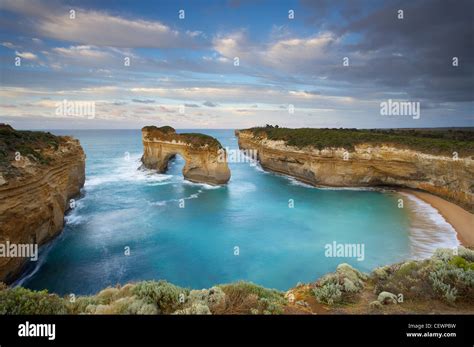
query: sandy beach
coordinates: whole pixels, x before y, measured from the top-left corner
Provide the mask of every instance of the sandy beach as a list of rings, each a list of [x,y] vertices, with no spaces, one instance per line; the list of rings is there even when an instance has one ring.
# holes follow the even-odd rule
[[[457,232],[457,236],[463,246],[474,246],[474,215],[455,204],[429,193],[410,189],[402,189],[401,191],[415,196],[429,204],[438,210],[448,223],[450,223]]]

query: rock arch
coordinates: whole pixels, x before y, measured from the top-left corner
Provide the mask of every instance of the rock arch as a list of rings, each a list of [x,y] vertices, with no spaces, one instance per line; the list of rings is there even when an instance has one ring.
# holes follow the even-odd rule
[[[225,149],[221,145],[216,139],[210,136],[198,133],[186,133],[178,134],[172,127],[166,126],[159,128],[155,126],[147,126],[142,129],[142,139],[144,147],[144,153],[142,157],[142,162],[145,167],[150,169],[154,169],[161,173],[166,172],[169,160],[177,154],[181,155],[185,161],[183,169],[183,176],[190,181],[217,185],[227,183],[230,178],[230,171],[227,164]]]

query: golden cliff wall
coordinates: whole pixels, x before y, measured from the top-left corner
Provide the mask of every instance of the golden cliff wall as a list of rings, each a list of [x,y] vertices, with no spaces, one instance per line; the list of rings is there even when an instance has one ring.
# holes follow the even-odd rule
[[[380,186],[397,186],[423,190],[444,198],[461,206],[470,212],[474,212],[474,197],[473,193],[474,181],[474,160],[467,158],[462,158],[455,160],[449,157],[433,155],[386,145],[376,146],[366,144],[356,145],[355,150],[344,154],[346,150],[342,148],[329,148],[320,150],[312,148],[299,148],[287,146],[284,141],[276,141],[254,137],[252,133],[244,130],[236,131],[240,149],[253,149],[258,151],[258,159],[263,168],[292,176],[313,185],[341,187]]]
[[[42,245],[60,233],[64,224],[64,213],[70,208],[70,199],[78,195],[85,180],[85,155],[79,141],[69,137],[55,137],[59,140],[57,149],[48,149],[44,151],[50,160],[48,165],[39,165],[27,156],[23,156],[17,160],[12,161],[11,167],[15,168],[17,175],[13,177],[5,178],[5,172],[0,172],[0,244],[35,244]],[[16,257],[0,257],[0,281],[10,282],[18,277],[23,267],[31,259]]]
[[[185,165],[183,169],[183,177],[190,181],[217,185],[227,183],[230,178],[230,171],[228,167],[226,158],[225,151],[220,145],[218,141],[211,137],[200,134],[177,134],[173,128],[169,127],[165,127],[159,128],[150,126],[142,128],[142,137],[144,148],[144,153],[142,159],[143,165],[147,168],[156,170],[162,173],[166,171],[168,166],[168,161],[178,154],[182,156],[185,161]]]

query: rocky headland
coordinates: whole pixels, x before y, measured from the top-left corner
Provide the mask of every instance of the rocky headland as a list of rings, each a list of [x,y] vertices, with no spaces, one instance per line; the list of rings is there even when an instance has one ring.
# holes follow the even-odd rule
[[[384,186],[410,188],[425,191],[443,198],[460,206],[472,213],[474,209],[474,130],[365,130],[347,129],[291,129],[268,126],[267,127],[236,130],[240,149],[256,150],[259,162],[264,169],[288,175],[315,186],[350,187],[369,187]]]
[[[0,245],[41,245],[49,241],[62,231],[64,223],[64,214],[74,203],[69,200],[80,194],[80,190],[85,181],[85,154],[78,140],[65,136],[55,136],[49,133],[32,131],[18,131],[5,124],[0,124]],[[17,278],[26,264],[31,259],[23,257],[0,257],[0,281],[10,282]]]
[[[231,174],[226,160],[225,150],[217,140],[210,136],[198,133],[183,133],[179,134],[171,127],[167,126],[161,127],[147,126],[142,129],[142,137],[144,148],[144,152],[142,159],[144,167],[156,170],[161,173],[167,172],[168,162],[178,154],[182,156],[185,161],[185,165],[183,169],[183,174],[184,178],[190,181],[215,185],[226,184],[229,180]]]

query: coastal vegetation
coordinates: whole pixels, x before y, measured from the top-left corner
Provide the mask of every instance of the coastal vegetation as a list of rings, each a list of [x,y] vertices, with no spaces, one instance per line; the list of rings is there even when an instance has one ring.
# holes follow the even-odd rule
[[[15,130],[10,126],[6,124],[0,124],[0,170],[4,177],[10,177],[15,175],[16,171],[15,167],[11,163],[15,161],[15,157],[20,155],[29,159],[29,160],[41,165],[46,165],[50,163],[52,159],[47,153],[47,150],[57,150],[61,139],[48,132],[38,131],[23,131]]]
[[[45,290],[35,291],[20,287],[0,286],[0,314],[266,314],[399,313],[474,313],[474,251],[468,248],[460,247],[456,249],[438,249],[430,259],[409,261],[377,268],[369,274],[365,274],[346,264],[339,265],[334,273],[327,274],[315,282],[307,284],[300,284],[286,292],[266,288],[252,283],[241,281],[234,283],[213,286],[209,289],[195,290],[180,287],[165,281],[145,281],[106,288],[95,295],[87,296],[78,296],[68,295],[63,297],[49,293]]]
[[[222,148],[222,146],[218,140],[211,136],[205,134],[199,133],[176,133],[176,131],[173,127],[169,126],[155,127],[157,126],[147,126],[142,129],[147,132],[152,136],[155,136],[164,140],[175,140],[184,142],[193,147],[201,147],[206,146],[213,147]]]
[[[465,157],[474,155],[474,128],[459,128],[447,129],[443,128],[437,129],[365,129],[343,128],[301,128],[297,129],[277,127],[277,126],[267,125],[264,127],[256,127],[244,130],[252,132],[254,136],[274,140],[283,140],[288,145],[301,148],[310,146],[319,149],[330,147],[337,148],[344,148],[348,150],[353,150],[355,145],[362,144],[371,144],[375,145],[390,144],[403,148],[418,150],[427,153],[439,155],[440,154],[452,156],[455,151],[461,157]]]

